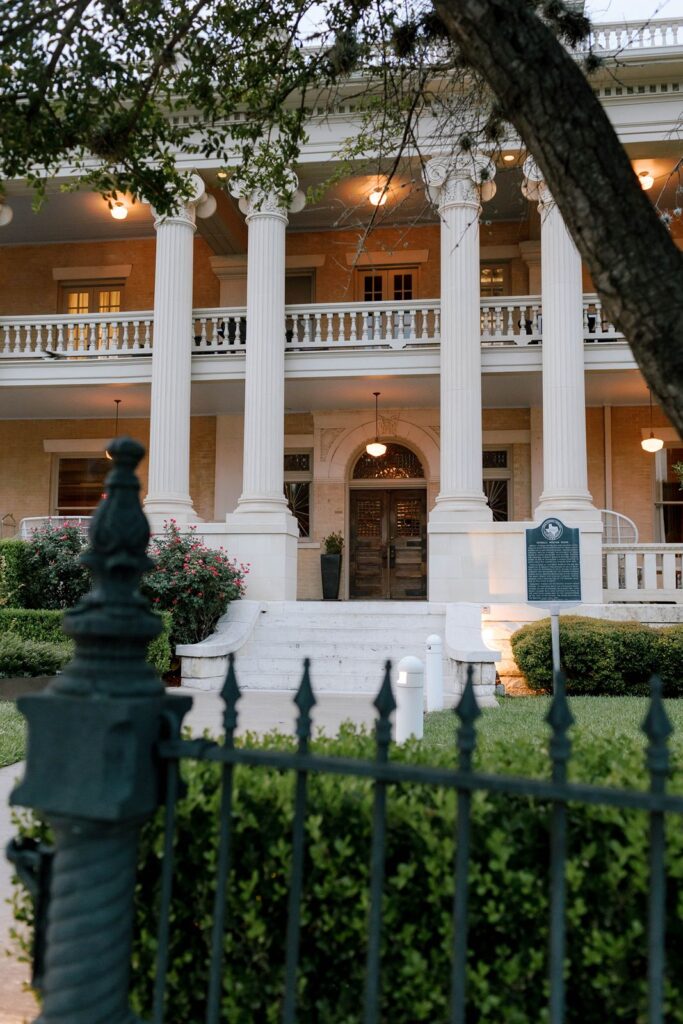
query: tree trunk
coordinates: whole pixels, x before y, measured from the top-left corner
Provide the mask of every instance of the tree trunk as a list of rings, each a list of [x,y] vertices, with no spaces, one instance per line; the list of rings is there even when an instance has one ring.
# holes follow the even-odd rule
[[[683,258],[653,206],[641,188],[607,116],[576,62],[523,0],[434,0],[434,8],[466,59],[484,77],[495,94],[506,118],[513,124],[537,162],[590,273],[608,315],[625,335],[646,380],[683,437]]]

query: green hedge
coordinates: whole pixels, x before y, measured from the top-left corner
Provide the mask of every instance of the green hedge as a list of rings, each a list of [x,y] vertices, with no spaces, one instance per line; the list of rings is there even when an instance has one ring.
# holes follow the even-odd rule
[[[68,647],[69,652],[73,652],[73,643],[64,634],[61,627],[63,615],[61,611],[12,608],[0,608],[0,639],[8,635],[12,635],[24,641],[39,642]],[[169,670],[171,662],[170,633],[172,620],[170,613],[164,612],[160,615],[163,625],[162,633],[150,643],[148,650],[148,660],[161,675]],[[15,674],[35,674],[30,672],[21,672]],[[5,671],[5,675],[13,674]]]
[[[468,1024],[525,1024],[547,1020],[548,875],[550,807],[525,798],[477,794],[473,800],[470,874],[469,999]],[[647,819],[637,811],[573,805],[569,809],[567,883],[567,1024],[635,1024],[646,1019]],[[389,788],[382,966],[382,1020],[397,1024],[444,1024],[447,1020],[453,884],[455,798],[439,789],[408,785]],[[302,912],[300,1006],[297,1019],[308,1024],[360,1024],[366,945],[372,787],[364,780],[314,775],[310,776]],[[275,1024],[280,1021],[291,850],[293,783],[291,775],[260,768],[235,769],[232,870],[228,892],[221,1020],[229,1024]],[[183,763],[187,791],[178,806],[165,1024],[186,1024],[204,1019],[220,815],[220,767]],[[144,828],[140,849],[132,982],[133,1009],[144,1019],[150,1019],[163,836],[161,814]],[[665,1013],[668,1024],[683,1023],[683,973],[676,967],[683,944],[683,818],[672,815],[667,827],[667,938],[670,954]],[[574,776],[608,785],[643,786],[643,750],[636,743],[593,740],[577,741]],[[489,771],[548,776],[547,755],[536,741],[488,746],[485,767]],[[339,740],[317,741],[316,750],[347,756],[372,756],[372,742],[347,732]],[[425,759],[415,744],[391,753],[398,759]],[[454,767],[454,754],[430,754],[433,763]],[[682,792],[681,774],[671,788]]]
[[[22,607],[22,591],[28,557],[28,547],[27,542],[13,538],[0,540],[0,607]]]
[[[13,633],[0,634],[0,678],[23,676],[53,675],[64,667],[72,655],[72,646],[69,642],[56,643],[25,639]]]
[[[656,628],[634,622],[615,622],[578,616],[562,616],[560,620],[560,643],[562,664],[567,677],[567,691],[575,695],[648,695],[648,680],[653,673],[662,675],[665,696],[674,697],[683,696],[683,626]],[[513,654],[530,687],[537,690],[549,690],[552,685],[552,665],[550,619],[543,619],[522,628],[510,637]]]

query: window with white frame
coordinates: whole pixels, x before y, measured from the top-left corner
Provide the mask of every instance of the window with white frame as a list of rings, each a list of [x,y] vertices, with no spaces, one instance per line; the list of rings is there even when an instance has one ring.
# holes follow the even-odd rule
[[[290,510],[297,520],[299,529],[299,539],[308,539],[311,534],[311,499],[313,472],[312,465],[312,451],[291,451],[284,454],[284,491]]]
[[[85,516],[92,515],[103,495],[105,477],[111,468],[111,464],[104,456],[94,455],[60,455],[56,457],[55,490],[53,505],[54,514],[61,516]]]
[[[673,466],[683,462],[683,447],[679,446],[666,446],[655,455],[655,535],[658,542],[683,543],[683,493],[678,475]]]
[[[511,449],[497,447],[495,448],[485,448],[482,454],[483,478],[483,486],[488,504],[492,511],[494,521],[505,522],[512,518],[512,480]]]

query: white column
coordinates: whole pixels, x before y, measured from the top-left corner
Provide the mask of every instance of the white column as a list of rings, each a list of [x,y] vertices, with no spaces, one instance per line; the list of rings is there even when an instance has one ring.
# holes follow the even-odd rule
[[[154,528],[160,528],[164,519],[174,518],[182,524],[197,519],[189,492],[190,420],[192,338],[193,241],[196,216],[209,216],[215,209],[215,199],[205,194],[205,185],[198,175],[191,175],[194,198],[181,206],[175,214],[161,216],[155,213],[156,253],[149,459],[148,493],[143,506]]]
[[[490,197],[496,189],[493,183],[494,165],[485,157],[463,153],[452,159],[437,157],[426,163],[424,174],[430,198],[437,203],[441,221],[441,302],[440,403],[441,473],[440,490],[432,516],[460,522],[491,521],[493,516],[487,505],[482,483],[482,426],[479,217],[484,188]]]
[[[524,165],[525,181],[523,188],[527,197],[538,202],[541,219],[541,246],[543,415],[543,489],[535,515],[538,520],[553,515],[592,520],[598,516],[588,490],[585,409],[585,387],[582,315],[582,281],[580,256],[538,167],[529,157]]]
[[[291,175],[288,203],[277,195],[256,191],[245,195],[242,183],[235,182],[230,190],[240,198],[240,207],[246,215],[248,234],[246,354],[243,478],[241,495],[234,513],[226,517],[230,554],[250,564],[247,596],[254,599],[293,600],[296,595],[298,525],[288,508],[284,495],[284,474],[285,264],[285,235],[289,211],[299,211],[304,206],[304,195],[297,191],[297,177]]]

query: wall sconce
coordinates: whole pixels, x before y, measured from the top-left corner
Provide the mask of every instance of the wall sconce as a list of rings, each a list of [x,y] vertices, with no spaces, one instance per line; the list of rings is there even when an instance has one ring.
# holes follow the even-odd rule
[[[642,440],[641,442],[641,446],[647,453],[655,453],[663,448],[664,444],[663,439],[654,436],[652,422],[652,399],[651,390],[649,389],[649,418],[650,432],[649,437]]]
[[[374,442],[371,442],[366,445],[366,452],[371,456],[376,458],[380,457],[386,453],[387,447],[386,445],[379,441],[378,430],[378,398],[380,394],[379,392],[374,392],[375,402],[375,409],[376,431]]]
[[[653,186],[654,182],[654,178],[649,171],[640,171],[638,177],[640,182],[641,188],[645,191],[649,190]]]
[[[122,400],[116,398],[115,403],[115,411],[114,436],[112,440],[116,439],[118,435],[119,407]],[[107,447],[105,454],[107,459],[112,460],[112,457]]]

